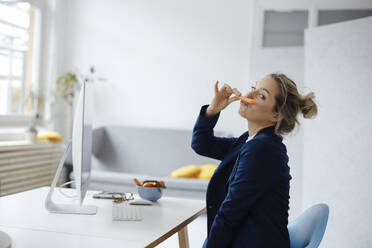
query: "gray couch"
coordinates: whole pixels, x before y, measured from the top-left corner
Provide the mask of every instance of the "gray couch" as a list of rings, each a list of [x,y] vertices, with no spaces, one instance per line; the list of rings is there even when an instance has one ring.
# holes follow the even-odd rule
[[[199,199],[204,199],[208,182],[208,180],[204,180],[185,178],[170,178],[169,176],[172,171],[183,166],[190,164],[219,163],[219,161],[200,156],[191,149],[192,130],[186,130],[166,129],[139,127],[116,126],[107,126],[98,128],[93,131],[93,148],[92,165],[90,189],[96,190],[117,191],[128,191],[137,192],[132,178],[136,177],[141,181],[147,179],[163,179],[167,187],[163,195],[175,196]],[[219,136],[223,136],[223,133],[215,133]]]

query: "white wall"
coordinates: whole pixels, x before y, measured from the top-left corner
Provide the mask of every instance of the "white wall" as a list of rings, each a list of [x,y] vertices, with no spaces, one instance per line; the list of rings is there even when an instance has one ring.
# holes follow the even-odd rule
[[[372,241],[372,195],[370,191],[372,187],[372,174],[370,152],[372,145],[372,100],[371,96],[372,88],[371,80],[372,76],[372,17],[306,30],[305,51],[305,84],[315,90],[319,104],[319,113],[316,119],[305,124],[303,207],[306,208],[318,202],[325,202],[330,206],[330,213],[328,225],[321,247],[353,247],[364,248],[371,247]]]
[[[90,65],[95,65],[97,74],[107,79],[106,83],[97,84],[95,125],[117,124],[173,128],[192,128],[201,106],[210,102],[213,95],[213,86],[217,78],[222,83],[228,83],[235,87],[241,88],[248,80],[250,36],[248,31],[250,2],[245,0],[230,2],[227,7],[226,1],[173,1],[169,0],[153,1],[146,0],[134,1],[98,1],[76,0],[68,1],[65,16],[66,23],[64,43],[64,60],[62,68],[68,70],[77,67],[84,73]],[[238,135],[245,131],[247,123],[237,114],[239,103],[235,103],[221,115],[217,129],[223,129]]]

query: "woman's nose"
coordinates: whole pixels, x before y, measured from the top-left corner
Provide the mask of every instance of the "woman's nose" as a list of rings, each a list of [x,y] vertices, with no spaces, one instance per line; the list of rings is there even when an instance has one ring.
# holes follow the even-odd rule
[[[256,91],[254,90],[252,91],[251,91],[248,93],[247,93],[246,97],[250,98],[254,98],[254,97],[256,93]]]

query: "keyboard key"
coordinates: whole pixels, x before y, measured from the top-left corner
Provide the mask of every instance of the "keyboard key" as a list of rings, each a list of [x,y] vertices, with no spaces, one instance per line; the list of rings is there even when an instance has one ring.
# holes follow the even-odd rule
[[[128,205],[127,201],[122,203],[113,203],[112,212],[112,220],[117,221],[141,221],[142,219],[142,215],[140,207],[136,206]]]

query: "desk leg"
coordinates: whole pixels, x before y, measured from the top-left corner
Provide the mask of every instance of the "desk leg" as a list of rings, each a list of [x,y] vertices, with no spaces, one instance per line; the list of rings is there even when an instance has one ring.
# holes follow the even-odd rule
[[[189,242],[188,235],[187,226],[186,226],[183,228],[179,231],[178,230],[179,246],[181,248],[189,248]]]

